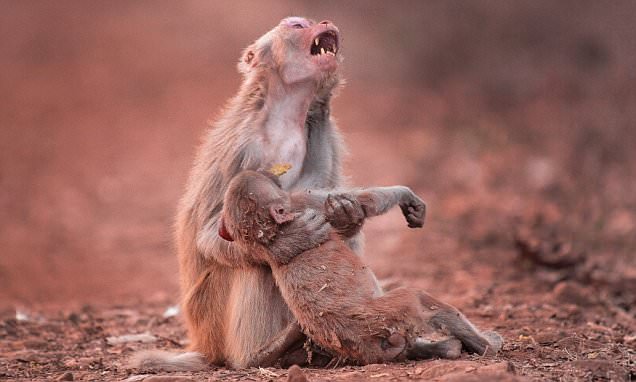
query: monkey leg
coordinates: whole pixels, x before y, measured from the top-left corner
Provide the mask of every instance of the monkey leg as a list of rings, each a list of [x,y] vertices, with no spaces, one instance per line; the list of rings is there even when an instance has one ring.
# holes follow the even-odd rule
[[[428,294],[420,291],[418,296],[422,305],[423,313],[428,322],[436,329],[448,331],[453,336],[460,340],[467,351],[483,355],[494,355],[500,350],[503,344],[503,338],[497,333],[493,331],[482,333],[456,308],[448,304],[441,302]]]
[[[433,342],[426,341],[421,338],[417,338],[415,342],[407,352],[407,358],[412,359],[445,358],[446,359],[455,359],[459,357],[461,353],[462,344],[461,341],[453,337],[451,337],[444,340]]]
[[[271,366],[295,343],[304,339],[304,335],[301,330],[300,325],[296,322],[292,322],[268,343],[254,353],[249,357],[250,361],[248,362],[247,367],[266,367]]]

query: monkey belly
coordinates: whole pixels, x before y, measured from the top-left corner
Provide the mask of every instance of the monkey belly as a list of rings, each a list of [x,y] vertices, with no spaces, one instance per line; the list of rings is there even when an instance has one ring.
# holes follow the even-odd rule
[[[235,272],[232,282],[228,302],[225,335],[225,357],[228,365],[235,368],[245,367],[254,353],[267,343],[284,328],[290,323],[293,317],[272,277],[271,271],[266,267],[244,268],[241,272]]]

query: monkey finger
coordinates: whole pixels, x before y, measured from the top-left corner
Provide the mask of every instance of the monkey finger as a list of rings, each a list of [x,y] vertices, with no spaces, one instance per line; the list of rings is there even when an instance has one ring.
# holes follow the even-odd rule
[[[329,194],[326,199],[325,202],[325,210],[327,214],[334,214],[335,212],[335,199],[333,195]]]
[[[340,194],[340,202],[347,213],[351,218],[355,220],[359,220],[364,218],[364,211],[360,203],[356,197],[350,194]]]
[[[352,209],[351,214],[350,214],[355,221],[355,222],[359,222],[365,218],[365,214],[363,209],[360,203],[355,196],[348,194],[344,195],[344,196],[347,201],[351,203]]]
[[[338,194],[333,197],[333,210],[329,215],[329,220],[336,227],[340,229],[346,228],[352,224],[359,225],[364,218],[364,212],[356,199],[346,193],[344,194]]]
[[[339,201],[341,207],[343,211],[347,216],[351,218],[355,215],[355,208],[351,201],[343,197],[341,197]]]
[[[419,228],[423,226],[423,218],[422,220],[419,216],[413,215],[411,215],[411,214],[407,216],[406,219],[410,228]]]

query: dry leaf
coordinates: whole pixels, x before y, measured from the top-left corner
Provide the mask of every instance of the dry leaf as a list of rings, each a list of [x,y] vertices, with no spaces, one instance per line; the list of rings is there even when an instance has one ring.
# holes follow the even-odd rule
[[[292,165],[288,163],[277,163],[279,164],[274,164],[269,170],[269,172],[277,176],[280,176],[288,172],[292,167]]]

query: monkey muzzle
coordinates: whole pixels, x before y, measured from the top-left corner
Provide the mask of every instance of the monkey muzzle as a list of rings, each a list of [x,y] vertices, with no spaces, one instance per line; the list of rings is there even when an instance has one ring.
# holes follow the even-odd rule
[[[329,54],[327,55],[335,56],[338,51],[338,35],[336,30],[327,30],[317,35],[313,40],[311,45],[310,52],[312,56]]]

